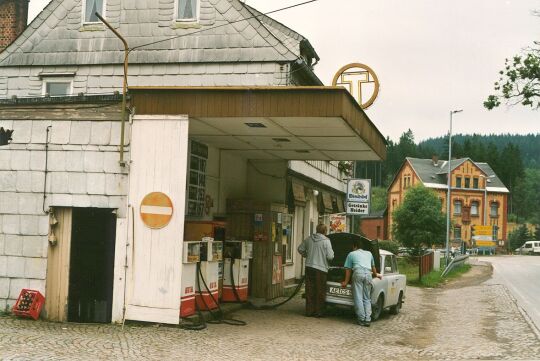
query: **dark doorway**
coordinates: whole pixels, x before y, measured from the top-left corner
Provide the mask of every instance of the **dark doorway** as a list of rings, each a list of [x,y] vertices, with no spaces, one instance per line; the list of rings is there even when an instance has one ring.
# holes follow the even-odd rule
[[[68,303],[68,322],[83,322],[110,323],[112,318],[112,307],[114,264],[116,217],[112,209],[84,208],[73,208],[72,225]]]

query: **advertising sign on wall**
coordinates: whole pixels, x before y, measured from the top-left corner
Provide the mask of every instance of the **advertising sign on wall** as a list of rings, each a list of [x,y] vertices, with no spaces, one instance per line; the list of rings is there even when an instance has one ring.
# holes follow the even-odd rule
[[[336,233],[345,232],[346,230],[346,215],[341,213],[342,214],[332,214],[329,216],[330,220],[330,233]]]
[[[352,179],[348,181],[347,190],[347,208],[346,213],[349,215],[369,215],[370,204],[371,198],[371,179]]]

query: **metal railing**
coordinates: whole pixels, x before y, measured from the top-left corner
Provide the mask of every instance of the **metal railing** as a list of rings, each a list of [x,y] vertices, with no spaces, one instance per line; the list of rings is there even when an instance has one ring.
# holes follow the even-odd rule
[[[460,266],[464,264],[469,257],[469,255],[459,255],[452,259],[443,272],[441,276],[442,277],[444,277],[451,271],[455,268]]]

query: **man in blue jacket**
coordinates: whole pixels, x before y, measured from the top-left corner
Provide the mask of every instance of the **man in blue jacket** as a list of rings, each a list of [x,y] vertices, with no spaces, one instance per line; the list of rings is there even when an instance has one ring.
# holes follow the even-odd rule
[[[306,257],[305,270],[306,313],[307,317],[324,317],[327,275],[329,267],[329,261],[334,258],[334,253],[329,238],[326,238],[327,228],[323,223],[316,226],[316,233],[305,239],[298,247],[298,251],[302,256]]]

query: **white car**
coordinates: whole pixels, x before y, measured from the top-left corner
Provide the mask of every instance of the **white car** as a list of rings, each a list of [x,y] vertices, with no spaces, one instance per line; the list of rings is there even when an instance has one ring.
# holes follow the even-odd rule
[[[372,241],[364,237],[355,234],[343,233],[338,233],[329,235],[335,255],[328,273],[326,300],[327,304],[331,304],[354,307],[354,303],[352,295],[352,289],[350,284],[345,288],[341,287],[341,283],[344,279],[345,270],[343,266],[347,255],[352,249],[352,242],[354,238],[360,238],[362,242],[362,248],[371,252],[374,257],[377,271],[382,274],[382,279],[374,278],[372,282],[372,290],[371,294],[372,306],[372,313],[371,318],[373,322],[378,319],[384,309],[389,309],[392,314],[399,313],[405,298],[406,286],[406,276],[399,273],[397,265],[397,259],[395,255],[385,250],[379,250],[377,241]]]
[[[516,253],[523,254],[540,254],[540,241],[527,241],[520,247],[515,250]]]

